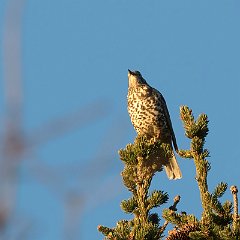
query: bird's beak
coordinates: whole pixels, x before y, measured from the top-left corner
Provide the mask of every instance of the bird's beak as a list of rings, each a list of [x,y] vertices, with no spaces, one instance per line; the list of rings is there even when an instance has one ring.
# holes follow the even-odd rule
[[[128,73],[131,75],[134,73],[132,71],[128,69]]]

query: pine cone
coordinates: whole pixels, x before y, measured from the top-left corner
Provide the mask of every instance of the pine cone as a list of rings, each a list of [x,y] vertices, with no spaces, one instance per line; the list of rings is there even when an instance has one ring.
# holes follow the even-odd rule
[[[198,225],[194,224],[187,224],[180,228],[169,231],[168,234],[169,234],[167,238],[165,239],[168,240],[190,240],[189,235],[190,232],[198,231],[199,229]]]

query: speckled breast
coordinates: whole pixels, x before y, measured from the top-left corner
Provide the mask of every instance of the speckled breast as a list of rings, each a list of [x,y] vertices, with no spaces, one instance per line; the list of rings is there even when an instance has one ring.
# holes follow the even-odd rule
[[[169,135],[169,130],[167,125],[167,121],[165,116],[163,108],[163,104],[161,100],[161,94],[156,90],[148,86],[142,86],[140,87],[130,88],[128,92],[128,110],[132,123],[138,134],[142,135],[143,134],[153,137],[161,138],[161,137]]]

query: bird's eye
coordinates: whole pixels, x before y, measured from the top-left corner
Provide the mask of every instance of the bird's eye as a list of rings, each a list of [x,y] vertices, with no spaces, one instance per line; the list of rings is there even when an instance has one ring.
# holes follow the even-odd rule
[[[138,71],[134,72],[137,74],[135,75],[141,76],[141,73]]]

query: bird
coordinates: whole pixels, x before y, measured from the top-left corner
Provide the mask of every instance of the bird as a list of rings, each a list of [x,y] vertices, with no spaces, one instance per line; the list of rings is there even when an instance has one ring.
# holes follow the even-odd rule
[[[158,158],[161,163],[164,167],[167,175],[169,179],[178,179],[182,178],[182,174],[177,161],[173,148],[174,147],[175,151],[178,152],[178,147],[175,135],[173,129],[169,113],[166,102],[162,94],[156,89],[150,86],[145,79],[144,79],[139,71],[132,71],[128,69],[128,90],[127,99],[128,111],[132,124],[136,131],[139,136],[145,136],[150,139],[158,140],[169,145],[171,153],[164,160],[162,156]]]

